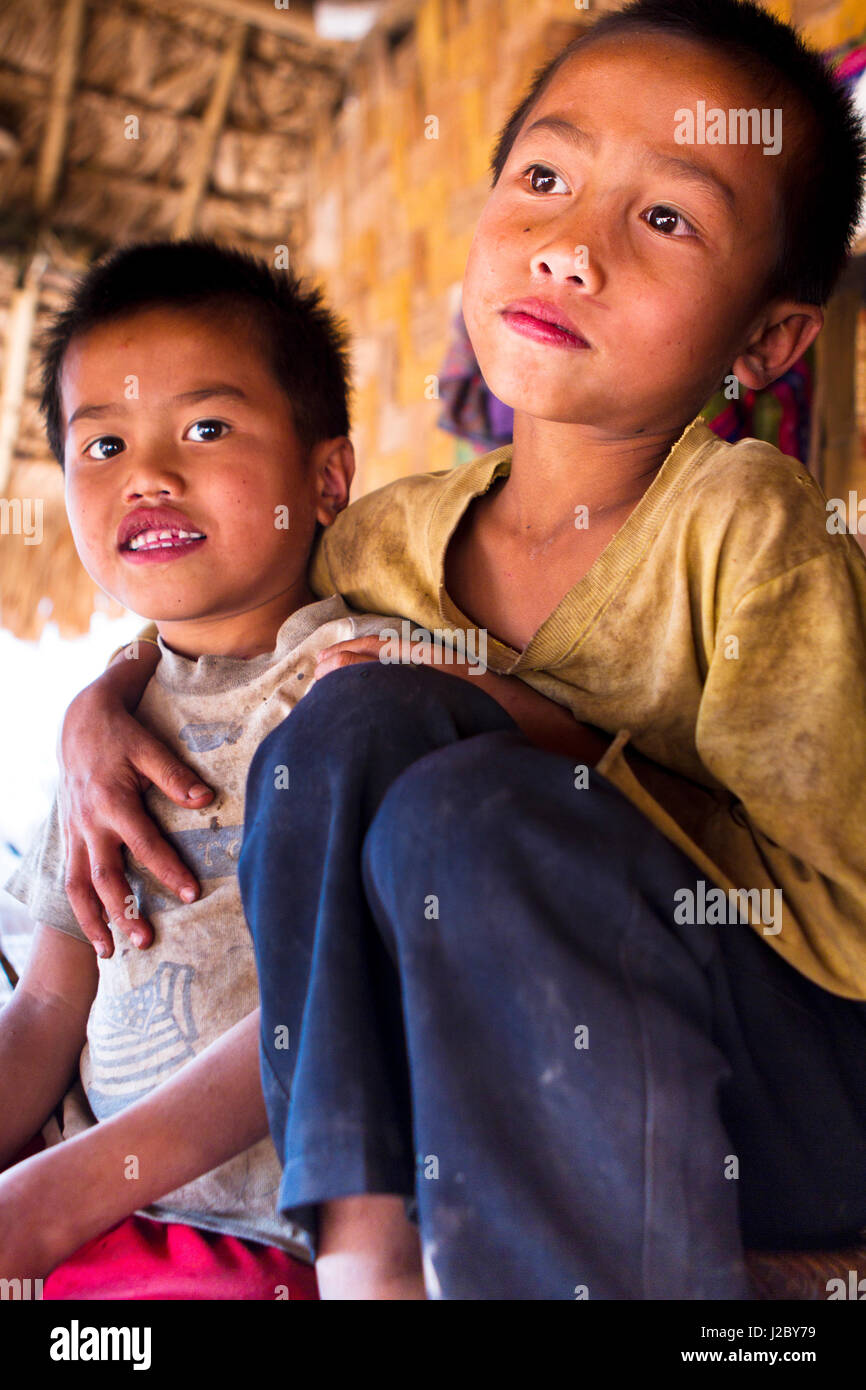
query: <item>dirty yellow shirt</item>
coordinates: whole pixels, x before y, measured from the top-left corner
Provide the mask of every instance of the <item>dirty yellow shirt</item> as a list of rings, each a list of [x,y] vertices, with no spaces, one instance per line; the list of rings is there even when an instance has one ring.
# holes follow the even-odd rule
[[[827,500],[803,466],[762,441],[724,442],[698,416],[676,442],[640,502],[585,576],[567,593],[520,653],[487,634],[489,669],[516,676],[615,738],[598,768],[725,893],[741,889],[782,889],[781,931],[752,921],[769,945],[812,981],[838,995],[866,1000],[866,559],[853,538],[828,529]],[[320,538],[310,575],[317,596],[338,593],[357,610],[406,616],[427,629],[472,629],[475,624],[452,603],[444,584],[445,550],[469,504],[511,469],[510,444],[456,469],[403,478],[353,503]],[[628,761],[629,744],[653,762]]]

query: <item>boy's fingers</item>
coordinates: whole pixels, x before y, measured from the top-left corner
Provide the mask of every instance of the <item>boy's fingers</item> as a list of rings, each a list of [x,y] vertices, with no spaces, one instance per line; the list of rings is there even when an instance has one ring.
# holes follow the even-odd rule
[[[213,791],[202,782],[201,776],[177,758],[165,745],[141,728],[139,739],[130,759],[137,772],[158,788],[171,800],[180,806],[204,807],[213,798]]]
[[[117,941],[119,932],[129,936],[136,946],[145,947],[151,944],[153,935],[150,925],[141,915],[137,899],[126,878],[121,843],[112,832],[103,832],[98,835],[93,835],[88,845],[90,876],[93,889],[100,900]]]
[[[126,793],[115,801],[111,831],[128,849],[132,856],[175,896],[188,903],[199,897],[199,883],[144,808],[139,795]],[[103,902],[110,911],[117,901],[110,905],[100,891]],[[93,852],[91,847],[91,862],[93,862]]]
[[[320,663],[339,653],[350,652],[366,655],[377,660],[384,641],[374,634],[363,636],[346,639],[322,649],[317,656],[316,660]]]
[[[79,925],[99,956],[107,959],[113,955],[114,945],[112,934],[105,922],[102,904],[92,886],[90,871],[90,863],[86,847],[79,841],[74,850],[67,852],[65,888],[66,894]]]
[[[336,651],[330,650],[324,659],[317,660],[311,683],[314,684],[318,679],[332,671],[356,664],[367,664],[371,661],[377,659],[378,653],[368,655],[350,651]]]

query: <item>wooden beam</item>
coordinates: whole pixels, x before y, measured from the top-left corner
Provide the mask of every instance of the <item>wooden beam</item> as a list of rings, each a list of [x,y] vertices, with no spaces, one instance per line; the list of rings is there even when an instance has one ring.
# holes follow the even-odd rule
[[[64,157],[83,32],[86,0],[65,0],[57,35],[57,53],[47,115],[39,155],[34,188],[34,207],[41,220],[47,219],[55,200]]]
[[[35,104],[47,106],[53,77],[29,74],[4,67],[0,55],[0,99],[18,103],[25,97]],[[294,140],[308,149],[309,129],[315,113],[286,116],[280,128],[275,132],[266,120],[263,126],[248,120],[232,126],[239,133],[257,137],[274,133],[284,138]],[[95,118],[122,116],[130,111],[130,100],[121,93],[109,93],[88,87],[82,79],[76,86],[76,102],[91,100]],[[135,112],[141,116],[152,114],[175,124],[179,130],[197,125],[197,117],[177,112],[163,104],[150,102],[137,96],[135,100]],[[147,183],[157,182],[148,177]],[[76,164],[75,169],[87,166]]]
[[[290,0],[289,8],[277,8],[274,3],[257,3],[253,0],[194,0],[193,8],[220,15],[228,19],[289,39],[303,40],[321,50],[338,49],[346,46],[338,41],[322,40],[317,36],[312,5],[299,4]],[[160,0],[147,0],[145,8],[160,12]],[[162,10],[166,17],[177,20],[177,14]]]
[[[192,234],[200,205],[205,191],[217,144],[224,122],[231,94],[242,58],[248,30],[244,23],[234,27],[223,51],[208,105],[201,122],[192,171],[182,195],[173,231],[175,237],[186,237]]]
[[[2,392],[0,396],[0,496],[6,495],[10,479],[27,379],[27,373],[41,279],[47,264],[47,257],[40,251],[34,256],[20,286],[13,293],[10,306],[4,358]]]

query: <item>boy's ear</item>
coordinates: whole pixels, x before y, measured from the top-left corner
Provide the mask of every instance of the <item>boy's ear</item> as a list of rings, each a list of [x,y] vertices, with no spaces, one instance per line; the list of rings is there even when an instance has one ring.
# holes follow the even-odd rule
[[[761,390],[783,376],[805,353],[820,331],[824,321],[824,314],[819,306],[790,301],[780,301],[770,306],[770,312],[764,315],[747,346],[733,363],[732,372],[744,386],[754,390]]]
[[[355,470],[355,458],[352,442],[346,435],[316,444],[312,451],[312,466],[314,471],[317,505],[316,513],[317,519],[323,526],[329,526],[348,504],[351,485]]]

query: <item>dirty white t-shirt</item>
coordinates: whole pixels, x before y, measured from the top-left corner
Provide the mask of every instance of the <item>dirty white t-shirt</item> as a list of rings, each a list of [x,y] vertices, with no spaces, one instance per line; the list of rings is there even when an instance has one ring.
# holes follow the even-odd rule
[[[99,961],[99,981],[80,1064],[80,1080],[63,1101],[63,1138],[67,1138],[139,1100],[251,1012],[259,1003],[254,953],[239,894],[236,869],[243,833],[245,784],[251,760],[262,739],[289,714],[310,685],[316,653],[333,643],[388,627],[394,619],[353,613],[337,595],[299,609],[281,625],[274,652],[249,660],[209,656],[191,660],[172,651],[160,640],[162,659],[139,704],[138,718],[214,788],[215,800],[201,812],[178,807],[152,786],[144,796],[148,809],[201,883],[201,898],[190,906],[179,902],[127,854],[128,877],[141,911],[154,926],[154,944],[143,952],[132,946],[124,934],[116,931],[114,957]],[[301,1232],[275,1213],[281,1167],[270,1137],[147,1208],[143,1214],[269,1243],[309,1258]],[[64,853],[56,799],[46,824],[5,888],[28,907],[31,917],[84,940],[64,891]]]

